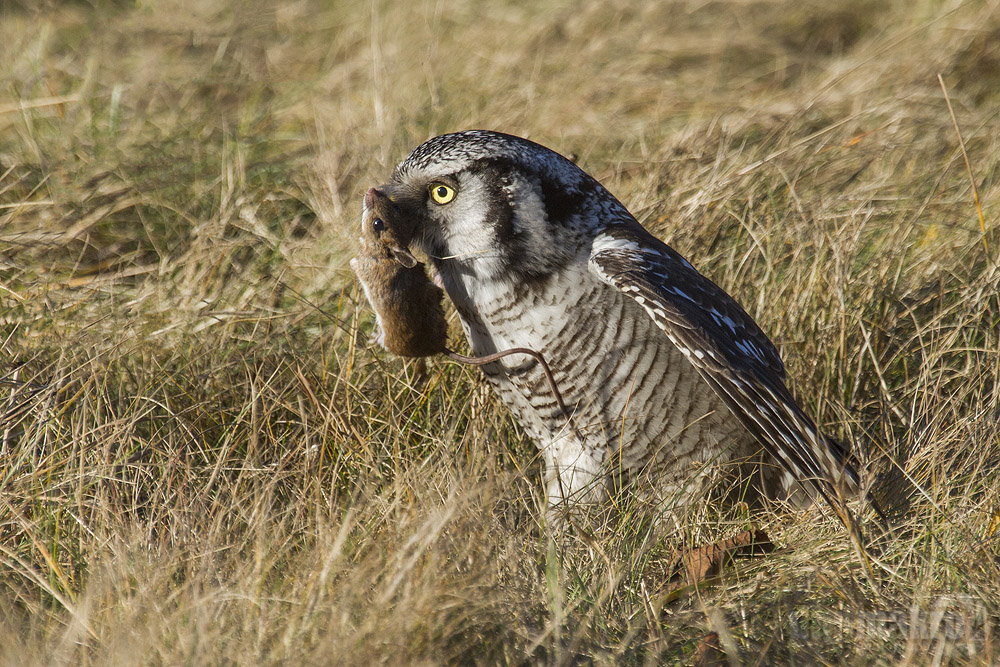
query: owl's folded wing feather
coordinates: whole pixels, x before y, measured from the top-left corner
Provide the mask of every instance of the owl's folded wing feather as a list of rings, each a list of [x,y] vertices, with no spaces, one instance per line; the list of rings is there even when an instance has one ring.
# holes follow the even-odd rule
[[[683,257],[634,222],[612,226],[594,240],[589,261],[590,270],[602,280],[637,301],[755,438],[803,484],[810,484],[813,490],[831,502],[857,490],[858,476],[841,444],[822,434],[810,418],[801,410],[784,384],[784,368],[776,348],[748,314],[726,292],[696,271]]]

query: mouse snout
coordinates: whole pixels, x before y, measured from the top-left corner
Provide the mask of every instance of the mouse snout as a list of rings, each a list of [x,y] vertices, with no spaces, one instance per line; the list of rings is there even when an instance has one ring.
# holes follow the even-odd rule
[[[372,187],[373,188],[369,188],[365,195],[364,200],[364,204],[365,208],[370,209],[373,207],[376,199],[381,194],[376,188]]]

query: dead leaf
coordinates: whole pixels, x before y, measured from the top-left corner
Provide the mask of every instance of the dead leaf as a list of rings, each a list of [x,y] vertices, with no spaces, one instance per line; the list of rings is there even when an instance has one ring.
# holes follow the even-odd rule
[[[692,665],[695,667],[721,667],[728,664],[728,660],[721,646],[719,636],[716,632],[710,632],[702,638],[698,645],[692,658]]]
[[[674,562],[665,592],[671,600],[684,589],[708,582],[720,576],[725,566],[735,558],[754,558],[771,552],[776,548],[763,530],[756,528],[739,533],[733,538],[716,543],[695,548],[680,554]]]

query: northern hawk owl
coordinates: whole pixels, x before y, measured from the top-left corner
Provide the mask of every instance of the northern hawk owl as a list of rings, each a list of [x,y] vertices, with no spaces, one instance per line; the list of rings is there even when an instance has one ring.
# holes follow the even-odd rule
[[[490,131],[475,130],[437,136],[414,149],[380,190],[416,224],[413,246],[427,255],[455,307],[475,356],[520,347],[534,349],[547,359],[572,416],[568,421],[558,405],[536,360],[512,356],[482,368],[491,385],[541,450],[546,465],[545,484],[550,505],[595,500],[632,482],[647,496],[663,502],[685,498],[712,465],[753,459],[759,452],[775,471],[765,493],[775,494],[799,485],[810,495],[829,496],[856,490],[858,478],[841,445],[820,432],[786,389],[784,366],[774,345],[739,304],[674,250],[650,234],[607,189],[565,157],[530,140]]]

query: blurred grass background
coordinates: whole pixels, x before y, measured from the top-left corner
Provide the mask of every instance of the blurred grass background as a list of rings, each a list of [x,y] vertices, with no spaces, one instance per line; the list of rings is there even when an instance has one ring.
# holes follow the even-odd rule
[[[1000,2],[935,0],[747,0],[513,3],[452,0],[428,2],[4,0],[0,16],[0,663],[13,664],[687,663],[701,637],[714,630],[734,663],[989,664],[997,661],[1000,422],[1000,234]],[[873,537],[874,575],[866,574],[844,531],[819,510],[746,516],[704,505],[680,510],[675,525],[652,525],[627,511],[613,512],[554,542],[543,525],[536,450],[471,370],[436,361],[427,384],[415,385],[411,367],[366,346],[373,320],[348,269],[364,190],[383,181],[412,147],[434,134],[474,127],[511,131],[575,156],[648,226],[739,299],[782,349],[798,396],[826,427],[870,454],[869,479],[892,477],[891,456],[923,490],[901,507],[892,539]],[[676,599],[663,593],[674,547],[730,536],[753,517],[783,549],[766,560],[739,567],[715,587]],[[946,84],[982,204],[983,228],[938,73]]]

